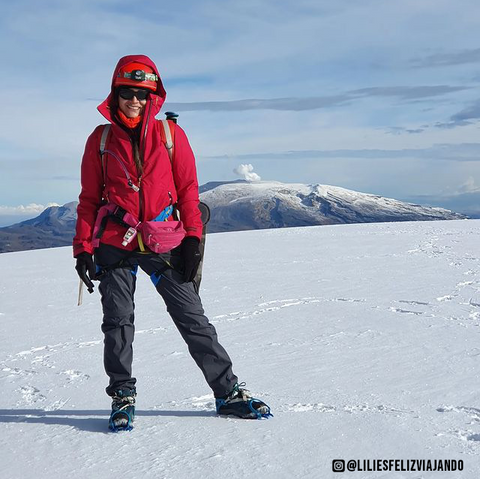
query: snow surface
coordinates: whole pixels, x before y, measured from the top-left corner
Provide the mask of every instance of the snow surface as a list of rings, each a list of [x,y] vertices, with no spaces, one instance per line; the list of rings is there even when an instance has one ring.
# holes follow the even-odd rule
[[[217,417],[213,411],[213,396],[166,313],[162,301],[145,275],[140,276],[136,299],[136,327],[134,374],[138,380],[138,412],[133,432],[113,434],[106,431],[110,401],[103,391],[106,383],[102,362],[101,310],[98,293],[84,296],[84,305],[76,307],[78,284],[70,248],[64,248],[0,254],[0,309],[0,420],[3,426],[0,436],[1,477],[8,478],[222,478],[226,477],[291,478],[357,477],[362,478],[480,478],[480,220],[326,226],[225,233],[208,236],[202,290],[204,306],[234,362],[235,372],[254,394],[271,405],[275,418],[257,421]],[[463,459],[464,472],[380,472],[332,473],[332,459]]]

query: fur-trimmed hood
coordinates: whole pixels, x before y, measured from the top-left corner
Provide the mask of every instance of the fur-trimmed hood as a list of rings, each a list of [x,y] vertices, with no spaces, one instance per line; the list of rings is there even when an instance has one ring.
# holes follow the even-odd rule
[[[114,122],[111,112],[112,106],[116,104],[114,82],[118,75],[119,69],[130,63],[136,62],[144,64],[152,68],[158,77],[157,86],[157,90],[149,95],[149,102],[151,103],[151,107],[146,109],[153,116],[157,115],[166,99],[166,92],[163,86],[161,78],[156,65],[148,56],[142,55],[128,55],[121,58],[118,62],[113,72],[110,92],[106,99],[97,107],[98,111],[110,122]]]

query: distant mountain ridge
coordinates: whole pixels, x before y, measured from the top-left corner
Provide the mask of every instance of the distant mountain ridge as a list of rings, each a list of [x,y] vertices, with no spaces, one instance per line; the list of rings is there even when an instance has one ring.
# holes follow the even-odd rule
[[[46,209],[38,216],[14,225],[0,228],[0,253],[56,247],[71,245],[74,234],[76,219],[76,209],[78,202],[73,201],[61,206],[53,206]]]
[[[286,184],[278,182],[249,182],[244,181],[219,184],[207,184],[203,186],[202,200],[210,206],[212,213],[208,231],[224,231],[320,225],[381,222],[439,220],[462,219],[466,216],[440,208],[421,206],[375,195],[362,193],[338,187],[316,184],[309,185],[301,184]]]
[[[335,224],[410,221],[463,219],[467,217],[442,208],[426,207],[379,196],[357,192],[338,187],[316,184],[288,184],[270,181],[249,182],[242,180],[223,182],[211,182],[199,187],[201,200],[209,205],[212,214],[208,228],[208,232],[219,232],[258,229]],[[71,202],[61,206],[53,206],[48,208],[35,218],[8,227],[0,228],[0,253],[71,245],[75,227],[77,202]]]

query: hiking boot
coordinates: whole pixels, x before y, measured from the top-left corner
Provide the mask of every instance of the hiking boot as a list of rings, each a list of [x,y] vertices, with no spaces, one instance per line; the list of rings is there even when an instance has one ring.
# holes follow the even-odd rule
[[[273,417],[270,411],[270,407],[262,401],[252,397],[251,393],[248,390],[243,388],[247,384],[243,383],[237,383],[229,394],[223,397],[216,398],[216,410],[219,415],[232,415],[246,419],[257,419]]]
[[[135,413],[135,405],[136,391],[131,389],[116,390],[112,397],[112,410],[109,421],[109,429],[114,432],[123,431],[127,431],[132,430]]]

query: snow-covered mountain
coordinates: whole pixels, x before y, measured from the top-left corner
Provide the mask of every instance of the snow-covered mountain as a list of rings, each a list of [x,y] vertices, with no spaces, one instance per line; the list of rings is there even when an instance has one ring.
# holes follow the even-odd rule
[[[271,228],[337,224],[406,221],[417,221],[451,219],[461,219],[465,216],[440,208],[425,207],[375,195],[361,193],[339,187],[316,184],[311,185],[297,184],[288,184],[270,181],[249,182],[245,181],[222,183],[209,183],[201,187],[201,199],[210,206],[212,213],[209,231],[224,231]]]
[[[133,369],[138,389],[136,422],[132,433],[111,434],[107,427],[111,399],[104,393],[107,381],[102,362],[103,336],[101,331],[102,313],[98,291],[84,295],[83,306],[77,307],[78,282],[70,247],[0,254],[0,281],[0,460],[4,479],[119,479],[220,479],[238,477],[248,479],[382,479],[475,479],[480,477],[480,220],[341,225],[234,232],[211,235],[207,241],[201,294],[205,310],[232,359],[235,372],[248,388],[272,407],[273,419],[252,421],[215,416],[213,395],[169,316],[149,277],[139,270],[135,300],[136,326]],[[374,460],[395,460],[406,469],[408,459],[456,462],[457,471],[373,471]],[[332,460],[359,460],[364,472],[332,472]]]
[[[332,186],[320,185],[288,184],[270,181],[249,182],[242,180],[230,182],[216,182],[208,183],[200,187],[200,199],[209,205],[212,214],[208,232],[217,232],[333,224],[460,219],[466,217],[441,208],[425,207],[379,196],[367,194]],[[71,202],[61,206],[50,207],[37,217],[9,227],[0,228],[0,252],[7,252],[70,245],[74,234],[77,202]]]
[[[46,209],[38,216],[32,219],[10,226],[0,228],[0,253],[25,250],[38,249],[62,246],[71,245],[75,227],[77,202],[70,202],[62,206],[53,206]]]
[[[52,229],[63,228],[68,228],[75,225],[76,219],[76,209],[78,202],[73,201],[61,206],[53,206],[45,209],[38,217],[24,221],[21,224],[25,226],[32,226],[51,227]]]

